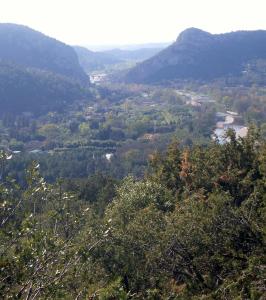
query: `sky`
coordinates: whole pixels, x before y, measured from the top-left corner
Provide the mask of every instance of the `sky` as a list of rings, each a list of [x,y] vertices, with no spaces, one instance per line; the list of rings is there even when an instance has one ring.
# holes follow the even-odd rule
[[[0,0],[0,23],[14,23],[26,25],[45,34],[72,45],[114,45],[137,44],[156,42],[169,42],[174,41],[182,30],[191,27],[196,27],[214,33],[221,33],[238,30],[266,29],[266,0],[141,0]]]

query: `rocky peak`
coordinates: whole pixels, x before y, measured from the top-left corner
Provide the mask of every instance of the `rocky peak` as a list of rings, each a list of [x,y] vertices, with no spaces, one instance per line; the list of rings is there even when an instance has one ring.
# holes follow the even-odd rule
[[[176,41],[179,43],[196,42],[208,41],[212,39],[212,35],[209,33],[200,29],[191,27],[185,30],[180,33]]]

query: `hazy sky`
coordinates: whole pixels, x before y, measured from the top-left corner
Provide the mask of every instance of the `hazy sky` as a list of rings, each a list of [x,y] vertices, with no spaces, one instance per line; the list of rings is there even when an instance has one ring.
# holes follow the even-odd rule
[[[266,0],[142,0],[0,0],[0,22],[9,22],[27,25],[48,35],[70,44],[131,44],[153,42],[162,42],[175,40],[179,32],[189,27],[197,27],[213,33],[219,33],[242,29],[266,29]]]

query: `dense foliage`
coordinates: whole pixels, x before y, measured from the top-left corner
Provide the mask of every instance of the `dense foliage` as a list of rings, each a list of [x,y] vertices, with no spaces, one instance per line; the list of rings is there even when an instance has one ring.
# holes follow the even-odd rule
[[[154,154],[150,162],[152,170],[143,181],[128,177],[118,183],[100,174],[82,181],[71,181],[48,185],[39,175],[39,166],[33,163],[27,171],[27,187],[22,189],[4,175],[4,170],[11,160],[5,153],[1,153],[1,180],[0,195],[1,203],[0,264],[1,272],[0,296],[5,299],[191,299],[262,299],[265,292],[265,225],[266,148],[265,141],[259,137],[257,130],[251,128],[247,138],[237,140],[233,131],[228,132],[228,143],[221,145],[214,143],[207,147],[196,146],[182,150],[176,143],[171,144],[165,154]]]

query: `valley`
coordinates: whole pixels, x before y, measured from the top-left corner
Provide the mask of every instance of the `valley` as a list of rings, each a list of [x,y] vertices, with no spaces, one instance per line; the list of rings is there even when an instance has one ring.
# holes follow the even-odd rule
[[[12,162],[8,171],[10,176],[15,168],[17,176],[21,179],[24,167],[33,159],[40,161],[42,173],[48,181],[54,181],[57,177],[73,178],[90,176],[98,172],[103,172],[117,178],[122,178],[130,173],[139,178],[143,177],[148,167],[148,161],[155,151],[165,151],[165,146],[173,140],[178,140],[181,147],[190,147],[194,145],[207,145],[212,142],[213,134],[217,135],[218,141],[222,142],[227,128],[232,128],[243,133],[242,138],[246,135],[245,126],[249,126],[249,115],[243,114],[235,116],[225,112],[230,109],[235,109],[234,105],[230,106],[222,101],[226,96],[219,95],[209,87],[202,90],[181,89],[166,87],[126,84],[99,83],[96,87],[90,89],[91,96],[98,101],[76,101],[65,110],[61,112],[56,111],[37,117],[25,113],[20,116],[7,115],[2,121],[0,129],[1,143],[2,148],[13,154]]]
[[[194,27],[181,32],[174,44],[155,44],[147,48],[92,51],[81,46],[70,46],[25,26],[0,22],[0,299],[14,299],[139,300],[143,299],[154,300],[228,300],[243,299],[262,300],[265,294],[266,162],[266,31],[239,31],[222,34],[212,34]]]

